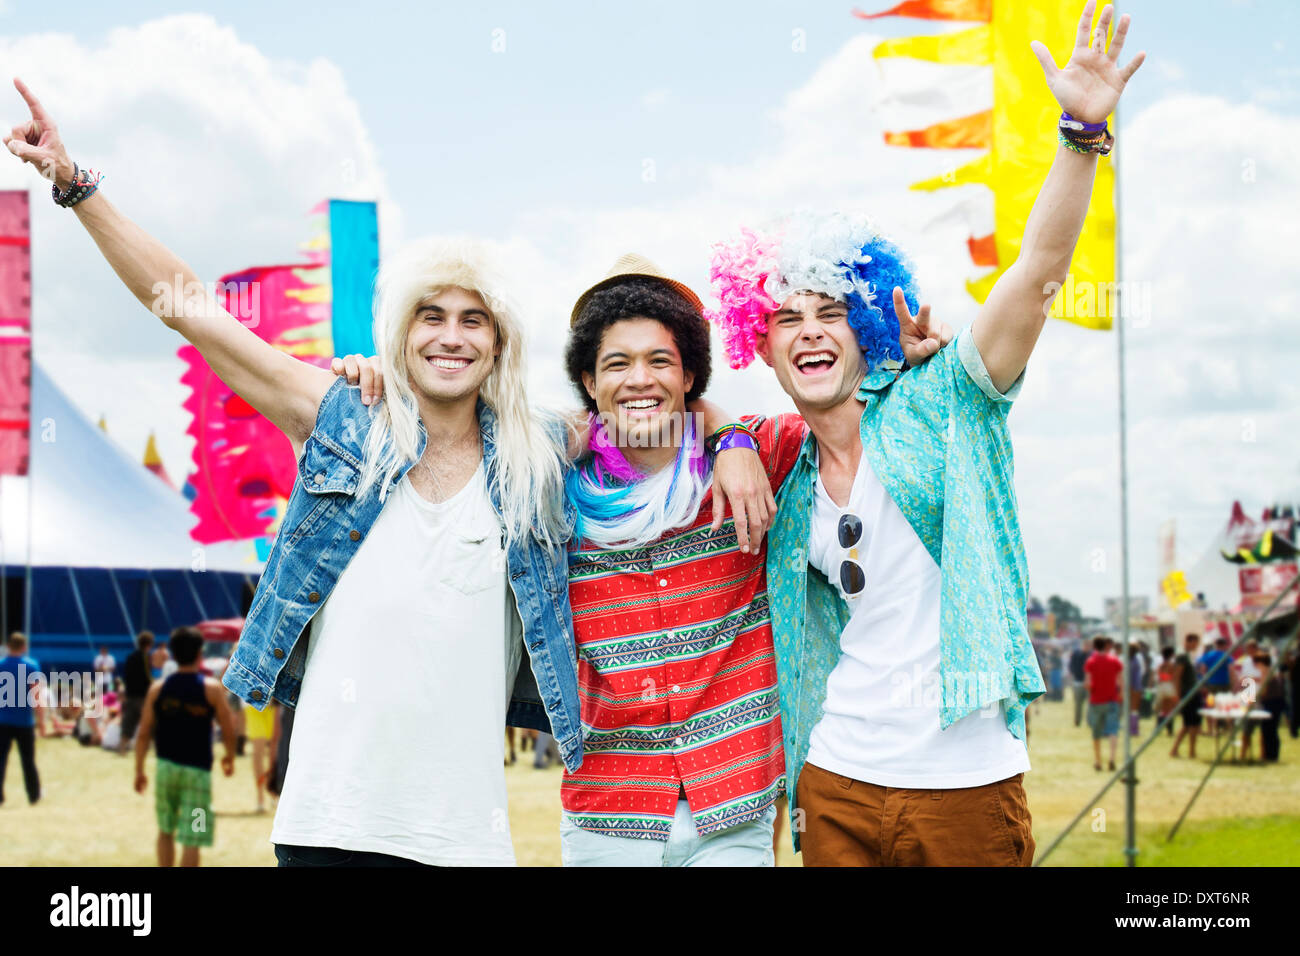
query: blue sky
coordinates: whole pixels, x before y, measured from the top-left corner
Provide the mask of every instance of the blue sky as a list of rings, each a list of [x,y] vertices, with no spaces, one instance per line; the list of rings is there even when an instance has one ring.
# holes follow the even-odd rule
[[[921,230],[939,200],[905,190],[908,183],[956,165],[955,157],[881,146],[871,39],[944,28],[924,21],[852,19],[852,3],[476,4],[232,3],[196,8],[165,3],[61,4],[0,0],[0,64],[29,80],[59,123],[74,155],[106,172],[105,195],[209,278],[247,266],[289,259],[306,234],[305,211],[323,197],[347,192],[380,199],[383,245],[420,235],[466,233],[494,240],[511,256],[533,324],[531,381],[537,399],[556,406],[573,401],[557,365],[567,306],[621,251],[641,250],[704,291],[708,244],[742,223],[797,204],[867,207],[935,265],[921,285],[940,316],[960,328],[975,312],[963,289],[965,232]],[[1198,561],[1239,497],[1252,515],[1281,494],[1300,499],[1300,386],[1296,383],[1300,182],[1299,5],[1289,2],[1147,3],[1124,7],[1135,18],[1125,57],[1145,48],[1150,56],[1123,99],[1120,130],[1125,274],[1151,291],[1155,315],[1130,335],[1130,472],[1134,593],[1154,593],[1156,526],[1177,519],[1181,565]],[[1011,420],[1033,593],[1063,593],[1093,612],[1119,590],[1115,338],[1054,321],[1045,329]],[[30,171],[0,163],[0,188],[29,187],[34,193],[36,357],[90,418],[107,415],[111,435],[135,455],[152,429],[173,476],[189,470],[176,337],[133,302],[70,216],[50,205]],[[717,357],[711,397],[736,411],[784,411],[789,403],[763,370],[731,371]],[[19,122],[21,102],[0,92],[0,122]],[[1044,38],[1063,63],[1072,37]],[[791,49],[798,29],[807,48]]]
[[[741,163],[774,133],[764,111],[811,76],[823,59],[855,33],[893,35],[933,31],[945,26],[898,17],[866,23],[851,17],[852,0],[831,2],[657,3],[335,3],[233,2],[192,6],[163,2],[67,5],[11,0],[0,24],[6,35],[65,30],[92,45],[116,28],[175,13],[209,12],[269,57],[303,63],[320,56],[338,65],[378,147],[385,171],[411,220],[438,229],[502,236],[519,210],[541,205],[595,206],[616,201],[668,201],[697,186],[703,160]],[[1258,90],[1297,86],[1300,4],[1289,2],[1180,2],[1149,0],[1122,6],[1135,18],[1128,51],[1149,48],[1154,55],[1124,105],[1137,111],[1174,89],[1250,99]],[[659,176],[650,198],[641,177],[644,158],[655,158]],[[806,53],[790,52],[795,29],[804,30]],[[893,0],[858,3],[866,11],[888,8]],[[493,53],[495,30],[504,31],[505,52]],[[660,93],[665,98],[661,108],[647,107],[643,100]],[[1293,96],[1277,106],[1294,114],[1300,101]],[[1066,52],[1059,41],[1052,46],[1062,63]]]

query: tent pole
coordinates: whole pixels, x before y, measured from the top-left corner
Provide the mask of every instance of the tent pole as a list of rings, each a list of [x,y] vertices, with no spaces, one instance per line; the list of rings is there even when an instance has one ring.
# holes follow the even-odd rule
[[[128,631],[133,640],[137,632],[131,620],[128,609],[114,571],[111,567],[107,571],[124,622],[127,626]]]
[[[164,616],[164,620],[167,625],[169,632],[174,626],[172,619],[171,614],[164,599],[160,588],[152,571],[147,572],[149,583],[153,590],[154,594],[157,599]]]
[[[74,570],[70,565],[67,569],[72,589],[73,596],[87,641],[88,646],[93,650],[93,643],[90,639],[91,635],[89,624],[84,605],[75,576]]]
[[[201,620],[207,620],[209,616],[205,608],[198,592],[192,581],[191,574],[200,572],[190,572],[182,571],[181,573],[189,589],[201,616]]]
[[[27,480],[27,548],[24,584],[23,631],[27,638],[29,649],[32,645],[32,606],[34,593],[33,584],[32,551],[33,543],[32,539],[33,527],[32,516],[34,508],[35,468],[35,455],[29,451],[29,464]]]
[[[223,573],[218,572],[216,576],[216,580],[221,591],[228,603],[229,607],[234,608],[233,612],[230,616],[240,616],[238,603],[231,594]]]

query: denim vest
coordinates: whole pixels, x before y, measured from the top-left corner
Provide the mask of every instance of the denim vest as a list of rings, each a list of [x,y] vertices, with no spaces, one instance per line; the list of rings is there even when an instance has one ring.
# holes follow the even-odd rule
[[[223,677],[224,686],[261,711],[273,698],[292,708],[297,702],[303,676],[311,619],[330,593],[382,510],[378,486],[360,498],[356,494],[366,438],[371,422],[370,409],[360,402],[360,389],[339,378],[323,398],[314,429],[298,463],[298,477],[240,637]],[[505,549],[510,586],[501,612],[506,616],[507,678],[514,677],[506,724],[552,732],[567,769],[577,770],[583,757],[572,618],[567,589],[567,549],[563,543],[549,549],[530,538]],[[501,507],[494,479],[496,414],[480,400],[477,407],[489,495],[499,516]],[[423,452],[426,436],[421,424],[417,455]],[[531,668],[519,667],[526,646]],[[398,483],[410,466],[405,465],[391,484]]]

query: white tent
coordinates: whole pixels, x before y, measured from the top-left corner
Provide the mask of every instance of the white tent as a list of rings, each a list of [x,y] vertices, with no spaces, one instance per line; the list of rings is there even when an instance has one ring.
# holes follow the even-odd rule
[[[1216,611],[1234,608],[1241,602],[1238,574],[1240,566],[1224,559],[1220,550],[1217,536],[1196,563],[1187,568],[1185,575],[1188,590],[1193,594],[1204,593],[1207,608]]]
[[[202,570],[259,573],[262,567],[251,542],[234,542],[203,546],[192,540],[188,532],[195,522],[186,500],[114,443],[72,404],[37,364],[33,363],[29,477],[0,477],[0,558],[7,567],[28,563],[29,529],[32,566],[158,570]]]

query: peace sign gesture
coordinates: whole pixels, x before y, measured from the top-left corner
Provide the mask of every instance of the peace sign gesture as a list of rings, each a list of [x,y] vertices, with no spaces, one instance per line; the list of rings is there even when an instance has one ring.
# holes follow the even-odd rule
[[[4,145],[18,158],[35,166],[43,177],[56,183],[61,190],[66,190],[73,180],[74,168],[52,119],[35,96],[20,79],[14,78],[14,85],[27,104],[32,118],[28,122],[13,127],[11,133],[4,138]]]
[[[909,365],[916,366],[922,364],[953,339],[953,330],[946,323],[936,322],[932,325],[929,304],[921,305],[915,317],[911,314],[902,289],[896,286],[893,291],[893,304],[900,328],[900,344]]]
[[[1075,118],[1087,123],[1101,123],[1112,113],[1128,81],[1144,61],[1146,52],[1140,52],[1122,69],[1118,63],[1130,22],[1128,14],[1120,18],[1108,51],[1105,40],[1113,15],[1113,8],[1109,3],[1103,8],[1095,32],[1090,29],[1096,0],[1088,0],[1079,21],[1075,45],[1070,58],[1064,69],[1058,69],[1048,48],[1041,41],[1032,41],[1031,46],[1043,68],[1048,86],[1063,110]]]

